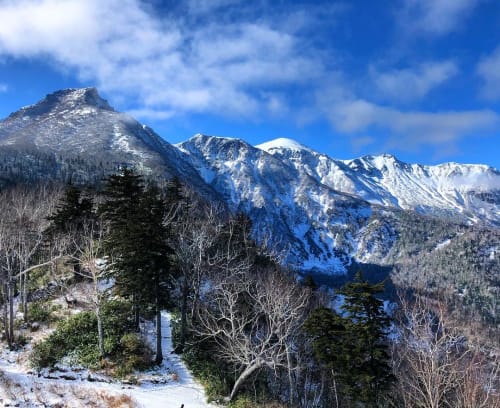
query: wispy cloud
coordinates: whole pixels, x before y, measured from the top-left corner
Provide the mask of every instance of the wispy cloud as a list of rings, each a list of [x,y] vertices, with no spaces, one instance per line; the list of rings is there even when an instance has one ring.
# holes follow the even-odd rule
[[[0,83],[0,93],[3,93],[8,91],[8,85],[4,83]]]
[[[492,54],[482,59],[477,66],[477,73],[483,79],[483,84],[480,90],[481,96],[487,99],[500,99],[500,45]]]
[[[227,6],[235,5],[244,2],[241,0],[188,0],[187,5],[188,11],[192,14],[206,14]]]
[[[458,73],[458,67],[454,61],[432,61],[421,63],[414,68],[394,69],[385,71],[381,71],[374,67],[370,67],[370,76],[377,91],[384,100],[399,102],[410,102],[422,99],[432,90],[450,79]]]
[[[452,147],[466,136],[476,135],[493,130],[500,125],[500,115],[490,110],[484,110],[460,112],[440,112],[404,111],[375,104],[363,99],[352,99],[350,100],[335,100],[325,101],[325,112],[334,127],[342,132],[354,135],[372,129],[376,129],[388,135],[383,143],[385,149],[398,149],[404,151],[417,151],[426,146],[436,147],[441,146]]]
[[[419,34],[438,36],[447,34],[453,31],[458,30],[471,11],[479,2],[479,0],[403,0],[403,6],[398,15],[400,26],[404,31]]]
[[[82,80],[94,82],[104,91],[131,96],[138,101],[140,111],[159,117],[186,112],[207,112],[228,115],[252,116],[277,108],[277,98],[269,96],[282,86],[300,86],[315,78],[321,72],[321,63],[303,55],[300,39],[292,33],[280,29],[264,19],[245,20],[232,23],[214,21],[201,25],[192,25],[184,20],[166,16],[161,17],[149,10],[138,0],[110,0],[103,2],[96,0],[22,0],[3,2],[0,6],[0,54],[21,58],[48,57],[67,68],[75,69]],[[188,6],[201,12],[217,6],[221,7],[234,1],[220,0],[215,3],[192,0]],[[255,92],[255,86],[262,92]]]
[[[458,188],[471,189],[479,191],[486,191],[496,189],[500,189],[500,176],[498,173],[488,172],[481,173],[477,172],[470,172],[472,173],[460,176],[456,176],[452,177],[450,181]]]

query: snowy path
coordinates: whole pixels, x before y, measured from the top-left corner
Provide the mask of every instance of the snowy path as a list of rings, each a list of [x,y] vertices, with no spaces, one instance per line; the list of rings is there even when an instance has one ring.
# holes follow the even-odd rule
[[[164,373],[177,374],[177,381],[162,385],[143,386],[130,390],[129,394],[144,408],[180,408],[183,403],[185,408],[207,408],[216,406],[207,403],[204,391],[201,385],[196,382],[178,355],[171,353],[172,349],[170,318],[170,314],[164,310],[162,313],[162,347],[164,358],[160,371]]]
[[[171,353],[172,349],[170,318],[169,312],[162,312],[162,346],[164,357],[164,361],[162,365],[151,371],[137,374],[140,385],[132,386],[114,382],[88,382],[88,371],[77,372],[67,368],[63,373],[66,377],[75,376],[73,380],[61,378],[45,378],[30,374],[27,362],[20,364],[18,353],[0,349],[0,406],[16,406],[22,408],[35,408],[51,406],[60,406],[66,408],[84,408],[90,406],[104,408],[109,406],[109,396],[115,396],[118,401],[120,396],[126,395],[130,397],[142,408],[180,408],[183,403],[185,408],[214,408],[218,406],[207,403],[203,388],[194,379],[178,355]],[[155,342],[154,329],[153,325],[149,324],[147,329],[149,342]],[[126,405],[114,404],[113,406],[130,406]],[[108,381],[106,377],[102,377],[104,381]],[[163,383],[157,384],[158,380]]]

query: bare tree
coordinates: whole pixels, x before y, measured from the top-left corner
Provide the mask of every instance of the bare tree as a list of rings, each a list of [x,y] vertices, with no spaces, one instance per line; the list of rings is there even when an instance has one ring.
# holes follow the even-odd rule
[[[24,320],[28,320],[28,308],[27,293],[29,273],[34,269],[51,264],[55,259],[42,256],[40,251],[44,238],[44,233],[46,226],[46,218],[54,204],[57,191],[50,189],[45,186],[41,186],[35,189],[19,187],[2,192],[0,199],[0,275],[2,292],[3,308],[3,317],[5,332],[9,347],[13,347],[14,335],[14,295],[16,286],[18,282],[21,295],[21,304],[23,308]]]
[[[500,408],[500,356],[498,350],[494,351],[482,349],[478,347],[470,347],[470,352],[465,362],[459,368],[462,373],[462,379],[456,390],[456,407],[461,408]]]
[[[395,372],[398,383],[399,399],[408,407],[427,407],[431,408],[450,407],[498,407],[498,395],[495,397],[493,383],[498,381],[498,360],[492,363],[493,368],[487,369],[486,365],[482,365],[480,355],[474,347],[469,344],[458,328],[459,326],[451,320],[444,304],[418,296],[414,302],[401,300],[401,315],[398,335],[393,352]]]
[[[102,317],[102,307],[108,296],[108,289],[105,284],[105,268],[112,268],[112,262],[103,258],[103,252],[104,230],[102,222],[89,221],[83,224],[82,230],[78,232],[79,238],[73,240],[72,247],[76,249],[71,258],[76,261],[81,265],[78,272],[80,276],[89,281],[88,297],[97,320],[98,336],[98,344],[101,357],[105,357],[104,338],[104,331]]]
[[[293,350],[293,344],[302,324],[309,297],[308,290],[300,287],[292,280],[279,271],[270,269],[249,272],[248,264],[243,263],[237,268],[233,265],[232,273],[226,275],[212,286],[206,296],[198,317],[200,322],[199,334],[211,338],[217,344],[221,358],[239,368],[239,374],[230,393],[229,400],[233,399],[241,387],[254,373],[263,368],[274,370],[284,368],[289,371],[293,370],[291,354]],[[293,394],[293,380],[289,375],[291,399]]]
[[[176,229],[174,249],[178,266],[180,271],[181,311],[181,327],[180,340],[178,348],[181,352],[184,347],[186,339],[188,310],[191,302],[191,318],[193,318],[198,306],[201,284],[209,268],[216,264],[218,256],[214,256],[210,251],[219,236],[221,230],[221,226],[219,220],[220,213],[217,207],[212,205],[203,209],[203,217],[192,213],[185,213],[177,223]]]

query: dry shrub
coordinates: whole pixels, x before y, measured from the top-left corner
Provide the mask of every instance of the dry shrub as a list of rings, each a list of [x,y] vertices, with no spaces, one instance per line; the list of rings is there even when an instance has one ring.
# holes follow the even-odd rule
[[[129,395],[124,394],[116,395],[112,395],[105,392],[99,392],[99,396],[102,400],[102,402],[106,404],[105,407],[110,408],[135,408],[137,405]]]
[[[22,390],[21,384],[13,379],[9,376],[0,371],[0,390],[3,390],[8,398],[12,398],[13,399],[17,398],[20,394]]]

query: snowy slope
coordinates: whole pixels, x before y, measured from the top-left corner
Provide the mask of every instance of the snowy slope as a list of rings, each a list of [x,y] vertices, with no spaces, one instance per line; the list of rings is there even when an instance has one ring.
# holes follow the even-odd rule
[[[296,169],[300,173],[307,174],[330,188],[347,193],[353,194],[374,204],[418,211],[424,214],[460,216],[473,222],[484,221],[500,226],[500,172],[488,166],[450,163],[434,166],[426,166],[418,164],[408,164],[400,161],[392,155],[367,156],[352,160],[336,160],[287,139],[279,139],[256,146]]]
[[[500,191],[493,188],[500,183],[500,174],[494,169],[480,165],[462,165],[451,163],[435,166],[426,166],[404,163],[390,155],[370,156],[348,161],[335,160],[289,139],[281,138],[253,147],[242,140],[208,136],[199,134],[185,142],[177,145],[206,183],[219,193],[234,211],[243,211],[253,220],[255,236],[259,242],[269,242],[274,249],[285,254],[285,261],[298,269],[307,270],[315,269],[326,273],[342,273],[353,260],[364,262],[383,259],[397,240],[397,232],[391,222],[385,221],[392,211],[403,209],[460,221],[476,222],[483,221],[493,225],[500,225]]]
[[[229,204],[233,210],[245,212],[253,220],[256,240],[269,242],[273,250],[284,253],[286,262],[300,269],[316,269],[331,273],[344,273],[346,265],[350,262],[350,254],[355,250],[354,235],[366,222],[371,213],[370,206],[366,202],[332,189],[291,165],[239,139],[220,138],[201,135],[197,135],[185,142],[176,146],[187,155],[199,173]]]
[[[4,164],[10,162],[12,168],[5,164],[0,171],[0,179],[18,170],[28,172],[33,179],[60,178],[72,178],[73,182],[87,182],[102,179],[104,175],[113,172],[124,165],[136,168],[144,174],[167,178],[176,176],[201,192],[206,193],[206,185],[186,161],[182,154],[148,127],[141,124],[129,115],[115,111],[105,100],[101,98],[95,88],[61,90],[48,95],[35,104],[22,108],[5,119],[0,121],[0,157]]]

